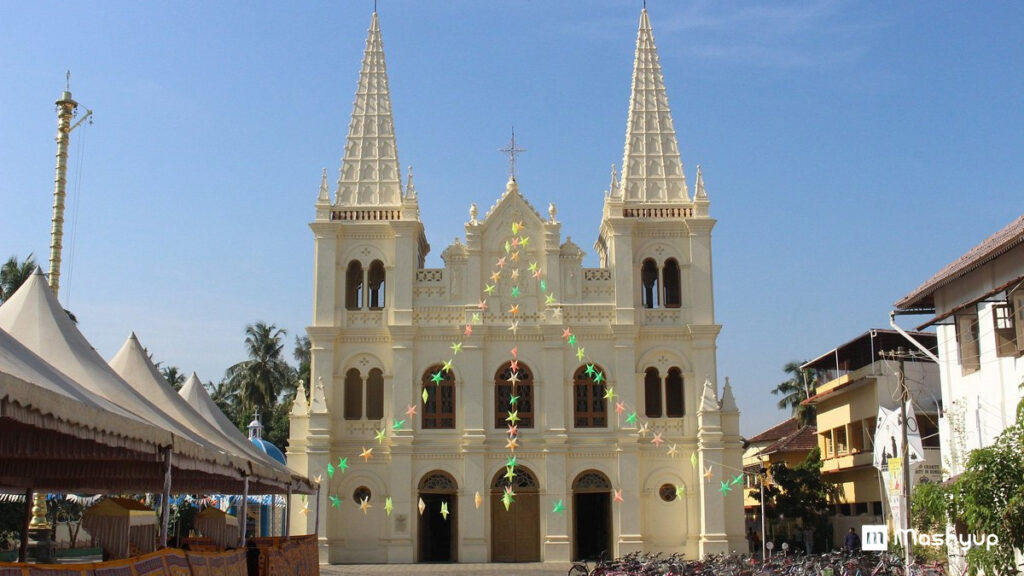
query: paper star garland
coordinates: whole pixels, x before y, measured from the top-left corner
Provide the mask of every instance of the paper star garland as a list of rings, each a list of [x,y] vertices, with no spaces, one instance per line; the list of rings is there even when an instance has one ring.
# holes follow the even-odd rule
[[[514,320],[511,324],[508,329],[508,330],[514,332],[512,333],[517,334],[520,322],[519,320]]]
[[[518,305],[511,305],[508,312],[512,315],[518,315],[519,313]]]
[[[466,324],[464,330],[464,335],[467,336],[473,335],[472,334],[473,329],[471,324]]]
[[[542,280],[540,282],[540,287],[542,291],[542,292],[546,292],[547,288],[546,283],[546,281]]]
[[[568,342],[569,346],[574,347],[576,346],[576,335],[574,334],[570,334],[568,338]]]
[[[369,459],[372,458],[372,453],[373,449],[372,447],[368,449],[364,447],[363,446],[363,450],[359,457],[365,458],[364,459],[364,461],[368,463]]]
[[[603,372],[599,371],[597,371],[593,379],[595,383],[602,383],[605,379]],[[583,352],[583,348],[578,349],[578,355]]]
[[[366,515],[368,514],[368,509],[373,506],[369,503],[369,497],[364,497],[361,501],[359,507],[362,512]]]
[[[329,495],[329,500],[332,507],[340,509],[340,505],[341,503],[340,498],[334,495]]]
[[[486,299],[484,299],[479,301],[478,307],[482,310],[486,310],[487,308],[487,303]]]
[[[393,505],[392,498],[390,497],[386,497],[385,502],[385,506],[386,516],[390,516],[393,510]]]
[[[555,501],[553,506],[552,513],[563,514],[565,509],[562,499],[558,499],[560,500]]]
[[[440,512],[444,520],[447,520],[448,514],[449,516],[448,503],[446,502],[442,502],[441,505],[441,510]]]
[[[532,273],[537,271],[538,269],[538,264],[535,262],[530,262],[528,268],[528,270]]]
[[[521,237],[521,246],[527,246],[529,242],[529,237]]]
[[[310,509],[308,505],[309,504],[304,504],[302,509],[301,512],[304,516],[308,516]]]
[[[565,339],[569,339],[572,335],[571,331],[567,328],[566,327],[563,331],[562,337]]]
[[[515,395],[511,396],[510,397],[509,402],[511,406],[516,406],[520,397],[521,396]]]
[[[500,271],[494,271],[491,275],[490,277],[491,281],[496,283],[500,279],[501,273]]]

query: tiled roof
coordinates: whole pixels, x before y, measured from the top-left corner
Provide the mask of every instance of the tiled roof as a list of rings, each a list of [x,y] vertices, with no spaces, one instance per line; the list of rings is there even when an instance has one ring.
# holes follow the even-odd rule
[[[1024,242],[1024,214],[942,269],[931,278],[895,304],[896,309],[934,308],[933,295],[935,290],[963,276],[999,256],[1014,247]]]
[[[769,442],[774,442],[792,434],[798,430],[799,426],[796,418],[791,418],[762,432],[747,440],[748,443]]]
[[[774,442],[762,450],[760,454],[766,454],[782,452],[808,451],[817,446],[816,426],[803,426],[789,435]]]

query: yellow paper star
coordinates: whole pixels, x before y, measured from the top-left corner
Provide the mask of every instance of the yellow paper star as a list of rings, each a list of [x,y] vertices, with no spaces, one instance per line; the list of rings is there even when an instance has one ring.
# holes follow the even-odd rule
[[[450,372],[452,371],[453,363],[453,359],[446,360],[443,364],[442,368],[444,372]]]
[[[509,310],[509,314],[514,315],[518,315],[519,313],[518,305],[516,304],[517,305],[512,305]]]
[[[578,359],[578,361],[582,361],[585,356],[585,348],[581,347],[577,349],[576,355]]]
[[[510,261],[518,261],[519,259],[519,251],[515,251],[511,253],[510,257]]]
[[[486,284],[484,290],[485,293],[489,295],[493,293],[495,286],[491,284]]]
[[[494,271],[490,277],[492,282],[496,282],[500,279],[501,271]]]
[[[511,277],[512,280],[515,280],[519,278],[519,269],[517,268],[512,270]]]
[[[448,503],[446,502],[442,502],[441,506],[441,510],[440,512],[442,516],[446,521],[449,514]]]
[[[462,347],[462,343],[460,342],[454,342],[450,347],[453,351],[453,353],[457,355],[459,351],[460,351]]]
[[[375,439],[377,439],[380,445],[382,443],[386,436],[386,432],[385,428],[380,430],[376,431]]]
[[[517,335],[519,326],[519,320],[514,320],[511,324],[508,329],[510,331]]]
[[[482,496],[479,491],[476,491],[474,499],[475,506],[478,510],[479,509],[483,502],[483,500]]]
[[[508,415],[505,420],[515,425],[520,419],[518,415],[518,410],[508,412]]]
[[[373,506],[369,503],[369,496],[362,499],[359,507],[362,512],[366,515],[368,514],[368,509]]]
[[[710,465],[706,470],[703,475],[706,480],[710,482],[712,478],[712,468]]]
[[[668,455],[673,458],[678,454],[677,444],[672,444],[669,449],[668,451]]]
[[[393,508],[393,504],[392,499],[391,497],[386,497],[385,504],[385,509],[387,516],[390,516],[392,512]]]
[[[373,451],[372,447],[368,449],[364,447],[363,446],[363,450],[359,456],[364,458],[364,461],[368,463],[369,459],[372,458],[372,451]]]
[[[638,436],[645,438],[649,432],[649,422],[645,422],[638,428]]]
[[[532,262],[532,260],[529,264],[528,269],[531,273],[536,271],[538,270],[538,266],[537,262]]]

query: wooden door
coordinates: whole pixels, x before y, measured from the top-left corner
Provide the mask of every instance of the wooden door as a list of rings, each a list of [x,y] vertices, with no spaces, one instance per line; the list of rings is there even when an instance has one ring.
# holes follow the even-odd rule
[[[492,494],[491,501],[491,562],[540,562],[540,531],[539,494],[535,493],[518,493],[515,497],[515,501],[506,512],[500,494]]]

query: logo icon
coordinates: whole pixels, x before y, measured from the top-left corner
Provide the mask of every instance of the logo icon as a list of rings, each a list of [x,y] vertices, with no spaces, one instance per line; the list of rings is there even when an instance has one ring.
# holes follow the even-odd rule
[[[886,525],[862,525],[862,549],[865,551],[884,551],[888,549],[888,531]]]

